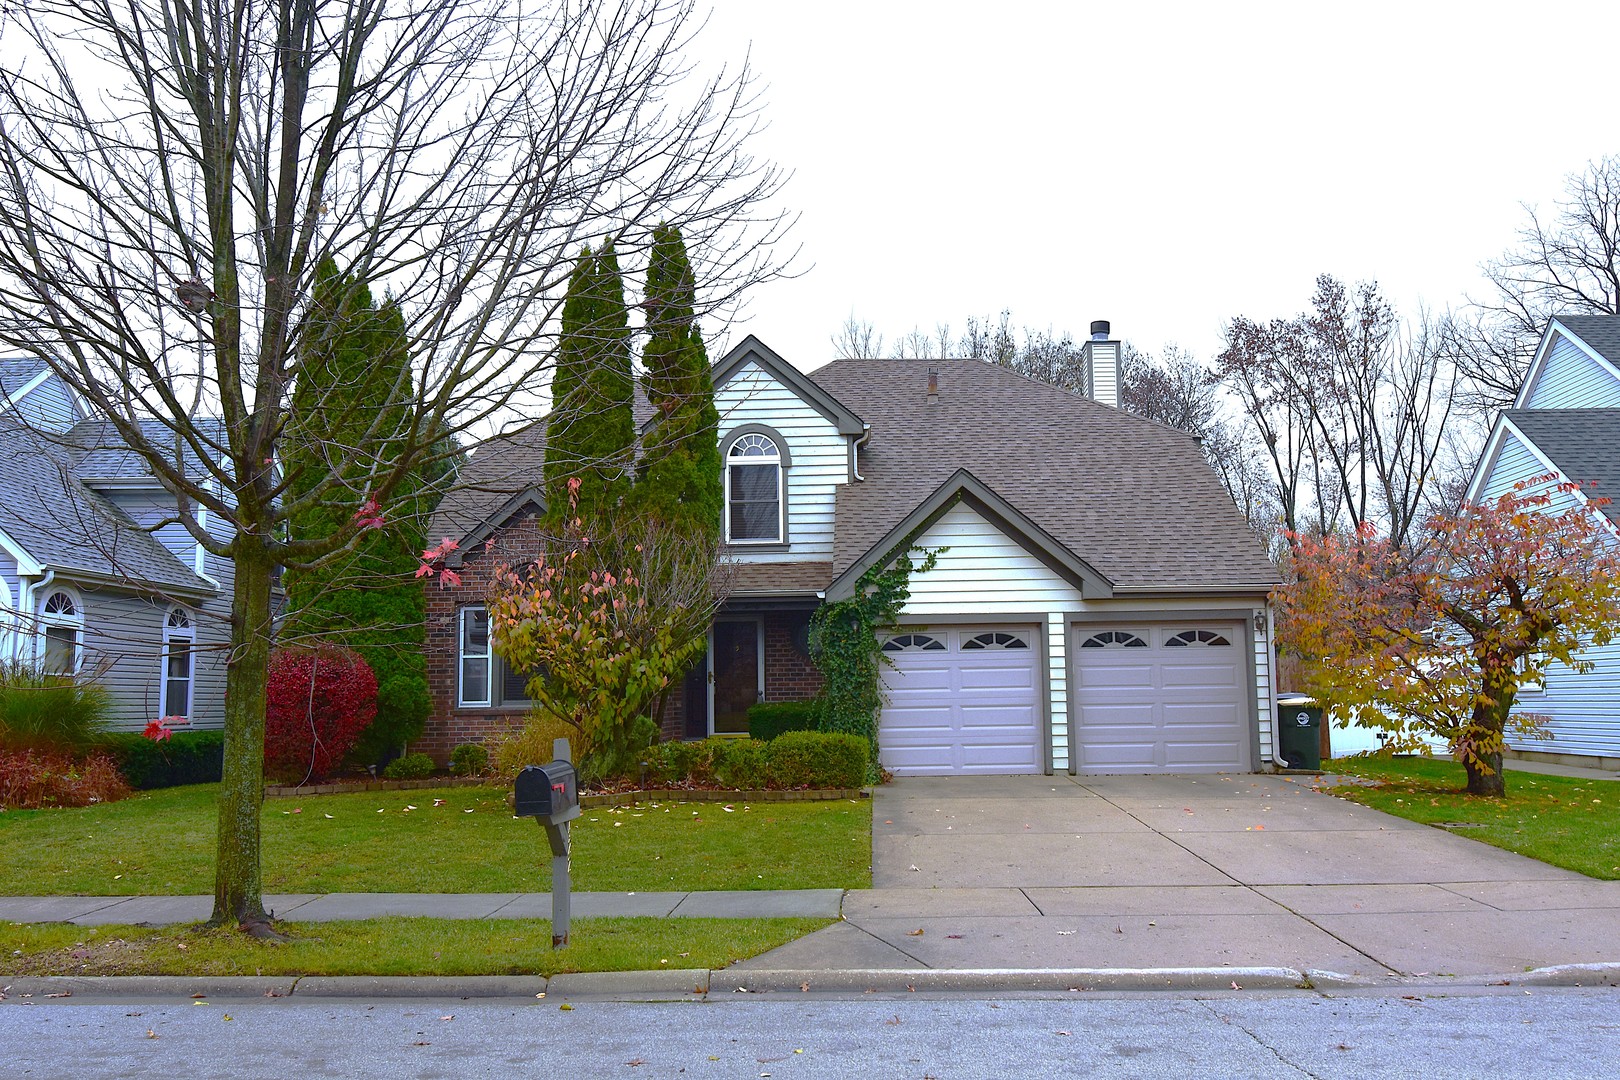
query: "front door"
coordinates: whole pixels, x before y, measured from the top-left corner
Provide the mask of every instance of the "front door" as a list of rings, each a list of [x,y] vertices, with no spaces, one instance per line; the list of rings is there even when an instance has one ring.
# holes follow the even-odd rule
[[[761,623],[757,620],[726,619],[716,621],[713,630],[713,647],[711,651],[712,707],[712,733],[717,734],[746,734],[748,730],[747,709],[760,700],[762,694],[760,638]]]

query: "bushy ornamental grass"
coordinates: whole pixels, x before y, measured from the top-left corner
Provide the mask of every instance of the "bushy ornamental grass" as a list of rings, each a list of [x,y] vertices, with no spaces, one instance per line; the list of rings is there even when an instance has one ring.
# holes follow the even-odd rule
[[[46,673],[35,665],[7,661],[0,664],[0,747],[13,750],[30,748],[63,751],[84,750],[96,742],[106,728],[111,706],[107,691],[97,683],[76,681],[73,677]]]
[[[80,757],[61,751],[29,748],[25,749],[0,749],[0,806],[8,810],[56,807],[79,807],[122,799],[130,793],[130,789],[111,757],[99,752]]]
[[[377,682],[368,664],[353,650],[326,647],[276,649],[269,662],[265,744],[265,772],[268,777],[295,784],[325,778],[341,764],[377,711]]]

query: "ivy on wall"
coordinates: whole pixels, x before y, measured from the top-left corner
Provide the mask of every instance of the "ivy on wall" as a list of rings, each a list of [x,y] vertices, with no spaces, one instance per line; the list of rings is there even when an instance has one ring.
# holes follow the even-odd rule
[[[871,770],[875,776],[877,765],[877,717],[882,704],[879,665],[884,662],[878,634],[894,626],[909,596],[910,575],[933,569],[945,548],[929,550],[911,547],[894,559],[873,567],[860,577],[851,598],[822,605],[811,617],[809,642],[810,654],[825,679],[820,701],[819,728],[824,731],[857,734],[868,740],[872,753]],[[921,553],[920,561],[913,558],[913,553]]]

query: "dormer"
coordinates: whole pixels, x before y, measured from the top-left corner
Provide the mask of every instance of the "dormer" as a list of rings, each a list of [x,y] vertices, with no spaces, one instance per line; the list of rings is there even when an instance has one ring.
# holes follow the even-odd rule
[[[723,536],[732,555],[741,561],[810,559],[826,561],[832,557],[836,488],[859,478],[859,446],[869,431],[860,418],[751,334],[716,364],[713,373],[725,491]]]
[[[62,434],[89,415],[77,394],[42,361],[30,358],[0,359],[0,413],[9,413],[29,428],[49,434]]]

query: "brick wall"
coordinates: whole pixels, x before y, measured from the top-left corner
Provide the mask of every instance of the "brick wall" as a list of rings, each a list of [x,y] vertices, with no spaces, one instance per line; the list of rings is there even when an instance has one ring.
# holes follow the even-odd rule
[[[531,561],[540,553],[541,541],[534,517],[527,515],[497,535],[492,547],[481,546],[464,554],[460,585],[441,587],[442,578],[423,579],[426,592],[426,624],[425,645],[432,710],[421,737],[409,749],[428,754],[441,764],[446,763],[454,746],[467,742],[485,742],[497,735],[521,728],[527,710],[480,707],[465,709],[456,706],[458,647],[457,611],[463,606],[485,603],[495,568],[502,565],[516,565]]]
[[[426,649],[429,684],[433,707],[422,736],[411,744],[410,750],[427,753],[443,765],[455,746],[467,742],[482,742],[522,727],[527,710],[481,707],[460,709],[456,703],[458,648],[457,612],[462,606],[484,603],[495,567],[530,562],[540,553],[541,541],[534,517],[526,516],[497,535],[493,548],[482,546],[464,555],[460,584],[441,588],[441,578],[424,579],[426,594]],[[763,615],[765,636],[765,701],[803,700],[815,696],[824,681],[804,650],[809,612],[770,612]],[[689,684],[685,679],[671,686],[660,721],[664,739],[687,738],[687,714],[692,712],[700,729],[707,725],[706,679],[701,675]]]

